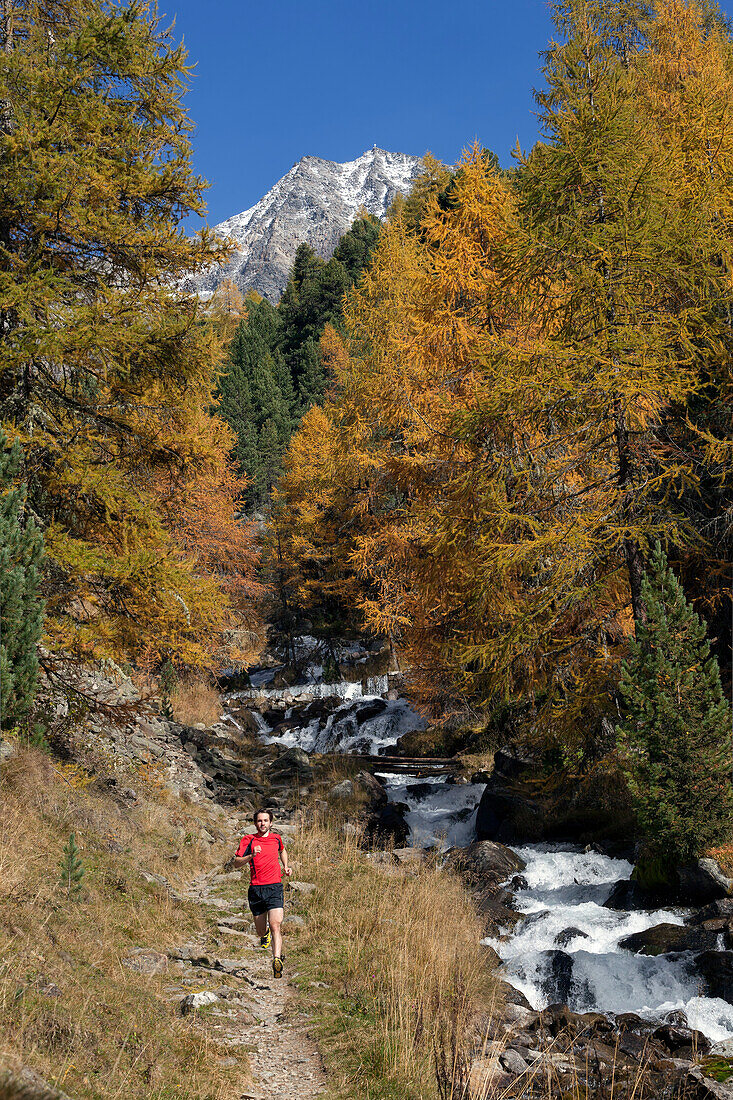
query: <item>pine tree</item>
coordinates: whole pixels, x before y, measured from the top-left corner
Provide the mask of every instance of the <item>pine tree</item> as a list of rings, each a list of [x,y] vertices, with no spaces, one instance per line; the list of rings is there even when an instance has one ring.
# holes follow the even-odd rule
[[[9,448],[4,432],[0,429],[0,724],[3,729],[11,728],[26,716],[34,695],[38,669],[37,645],[42,631],[44,606],[39,597],[40,572],[43,558],[43,539],[34,519],[24,517],[25,489],[16,484],[21,464],[21,449],[17,441]]]
[[[687,603],[684,591],[668,564],[666,556],[657,543],[642,583],[642,597],[645,615],[630,646],[629,658],[623,662],[620,686],[626,713],[619,735],[624,764],[640,825],[651,842],[654,855],[668,863],[684,863],[704,853],[710,847],[730,840],[733,827],[733,790],[731,786],[731,707],[723,695],[717,661],[711,655],[705,625]]]
[[[301,409],[304,413],[310,406],[321,402],[325,387],[325,372],[318,343],[310,336],[302,346],[299,353],[298,370],[298,391]]]
[[[59,862],[60,874],[60,885],[66,892],[69,900],[79,900],[83,887],[83,879],[85,875],[85,871],[75,839],[75,834],[71,833],[67,842],[63,849],[63,859]]]

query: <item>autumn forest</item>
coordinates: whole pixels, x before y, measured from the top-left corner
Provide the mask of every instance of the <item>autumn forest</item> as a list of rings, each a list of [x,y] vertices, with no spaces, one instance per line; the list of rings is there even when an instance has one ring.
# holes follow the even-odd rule
[[[733,514],[733,41],[728,23],[708,0],[564,0],[554,5],[555,37],[542,57],[537,102],[543,139],[503,169],[493,152],[474,145],[453,168],[428,155],[413,193],[397,198],[384,225],[364,212],[327,262],[303,245],[278,306],[227,285],[204,303],[182,289],[185,275],[223,261],[228,246],[207,231],[189,238],[181,220],[204,207],[205,183],[192,172],[185,55],[144,4],[109,5],[96,0],[44,0],[3,8],[0,230],[0,411],[5,438],[5,605],[23,609],[25,628],[6,626],[3,656],[4,725],[29,722],[37,659],[49,675],[71,658],[181,676],[254,663],[272,629],[287,632],[305,620],[318,636],[364,632],[386,638],[413,699],[433,721],[484,729],[506,722],[559,761],[583,767],[618,752],[639,781],[633,732],[622,733],[642,681],[640,638],[655,652],[654,600],[664,590],[689,628],[680,652],[691,713],[717,714],[713,728],[678,729],[676,738],[704,739],[705,775],[718,774],[730,715],[730,561]],[[730,784],[719,790],[718,839],[730,827]]]

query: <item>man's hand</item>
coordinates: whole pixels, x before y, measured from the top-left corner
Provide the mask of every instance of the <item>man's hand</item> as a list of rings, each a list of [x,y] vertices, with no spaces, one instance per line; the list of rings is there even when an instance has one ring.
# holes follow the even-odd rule
[[[290,867],[286,867],[285,869],[284,867],[284,874],[289,878],[292,874],[292,870]]]
[[[262,849],[260,845],[256,845],[252,847],[253,854],[257,854],[261,853]]]

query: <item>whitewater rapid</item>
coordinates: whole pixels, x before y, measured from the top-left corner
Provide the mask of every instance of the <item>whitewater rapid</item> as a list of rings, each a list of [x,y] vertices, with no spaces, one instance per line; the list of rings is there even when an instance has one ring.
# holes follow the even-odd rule
[[[514,890],[515,908],[526,916],[511,934],[482,941],[493,947],[501,958],[506,979],[525,995],[534,1009],[562,1000],[574,1011],[632,1012],[651,1020],[662,1020],[672,1010],[683,1010],[691,1026],[717,1041],[733,1037],[733,1006],[721,999],[700,996],[700,977],[696,974],[692,953],[681,952],[653,957],[633,953],[618,946],[625,937],[663,923],[683,925],[686,913],[681,909],[619,911],[602,907],[617,880],[628,879],[633,868],[629,862],[593,852],[582,852],[569,847],[533,845],[514,849],[527,865],[521,876],[527,884]]]
[[[425,777],[376,771],[375,775],[385,783],[386,792],[391,802],[405,804],[408,808],[403,816],[409,828],[409,843],[411,847],[445,849],[455,846],[467,846],[475,837],[476,813],[483,789],[483,784],[463,784],[450,782],[447,776],[429,776]]]

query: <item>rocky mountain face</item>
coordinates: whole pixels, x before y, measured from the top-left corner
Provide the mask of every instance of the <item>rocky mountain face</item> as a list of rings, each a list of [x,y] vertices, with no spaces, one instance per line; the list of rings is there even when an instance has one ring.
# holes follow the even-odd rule
[[[252,288],[275,304],[285,287],[298,245],[306,241],[322,258],[330,257],[340,237],[351,225],[357,212],[363,207],[372,214],[382,218],[398,192],[408,193],[421,168],[421,158],[390,152],[374,147],[354,161],[339,163],[308,155],[293,166],[256,205],[216,226],[215,230],[220,236],[232,238],[237,242],[237,251],[228,265],[218,266],[188,281],[185,289],[197,292],[207,299],[224,279],[231,279],[244,294]]]

